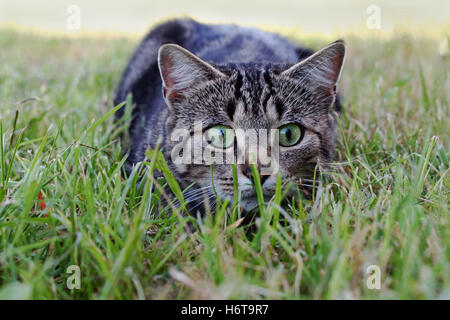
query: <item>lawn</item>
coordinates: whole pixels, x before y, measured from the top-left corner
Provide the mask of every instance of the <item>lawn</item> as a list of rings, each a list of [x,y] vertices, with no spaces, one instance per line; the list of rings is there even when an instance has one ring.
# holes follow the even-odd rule
[[[397,33],[387,37],[349,35],[345,37],[349,51],[340,84],[344,100],[340,123],[336,163],[320,180],[311,198],[287,199],[290,205],[278,206],[279,198],[262,205],[250,223],[243,223],[238,203],[217,205],[215,213],[202,218],[184,214],[183,210],[163,206],[161,200],[168,188],[178,188],[161,161],[148,161],[128,179],[121,176],[121,166],[125,159],[118,139],[127,126],[114,127],[112,98],[122,72],[139,39],[116,36],[68,38],[0,28],[0,113],[2,142],[0,152],[0,298],[37,299],[336,299],[450,299],[449,148],[450,57],[440,38]],[[290,34],[297,41],[316,49],[334,39]],[[66,286],[73,280],[72,265],[79,266],[81,281],[79,289]],[[167,182],[153,179],[154,170],[161,170],[169,177]],[[380,289],[366,283],[379,272]],[[195,229],[187,233],[185,226],[189,221]]]

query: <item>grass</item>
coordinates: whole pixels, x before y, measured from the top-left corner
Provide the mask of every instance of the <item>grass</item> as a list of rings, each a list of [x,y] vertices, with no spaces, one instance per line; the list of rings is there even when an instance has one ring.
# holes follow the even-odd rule
[[[214,215],[199,220],[194,233],[186,233],[184,226],[195,219],[160,203],[169,187],[181,198],[177,183],[166,169],[157,151],[149,152],[150,160],[128,179],[122,178],[120,168],[124,161],[118,141],[120,130],[112,125],[112,96],[123,69],[138,41],[125,38],[100,39],[51,37],[4,29],[0,33],[0,95],[1,144],[0,209],[0,298],[39,299],[179,299],[187,298],[276,299],[419,299],[450,298],[449,149],[449,55],[438,51],[439,40],[400,33],[386,39],[349,35],[346,39],[349,49],[341,85],[345,100],[341,116],[336,164],[320,186],[314,190],[313,200],[289,199],[290,205],[280,209],[282,191],[279,187],[275,199],[269,204],[260,203],[260,212],[251,225],[242,224],[237,196],[229,207],[219,204]],[[79,265],[81,273],[81,288],[69,290],[66,285],[70,265]],[[377,265],[381,272],[381,289],[367,288],[367,267]],[[332,39],[294,37],[316,48]],[[154,170],[162,170],[168,181],[153,179]]]

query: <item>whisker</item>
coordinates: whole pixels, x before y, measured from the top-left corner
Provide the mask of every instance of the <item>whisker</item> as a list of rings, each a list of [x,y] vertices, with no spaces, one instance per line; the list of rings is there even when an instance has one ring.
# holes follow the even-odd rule
[[[202,201],[201,201],[195,205],[195,206],[190,209],[193,210],[205,202],[206,202],[206,200],[212,199],[215,195],[215,193],[213,193],[211,194]]]
[[[210,195],[211,194],[213,190],[209,189],[207,190],[201,191],[200,194],[195,194],[185,199],[186,202],[189,203]]]
[[[183,196],[186,204],[190,203],[201,198],[209,193],[211,188],[212,188],[212,185],[208,185],[203,187],[197,188],[194,186],[187,187],[189,188],[183,192]],[[173,201],[173,205],[178,206],[182,203],[179,201],[181,200],[177,199]]]
[[[210,185],[207,186],[199,188],[194,188],[196,187],[191,188],[183,193],[183,195],[187,195],[186,196],[197,193],[198,192],[205,190],[211,187]]]

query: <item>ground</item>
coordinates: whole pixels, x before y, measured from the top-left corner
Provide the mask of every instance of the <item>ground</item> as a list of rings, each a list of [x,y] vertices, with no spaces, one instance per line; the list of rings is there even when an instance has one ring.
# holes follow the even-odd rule
[[[175,299],[187,298],[322,299],[345,298],[363,299],[450,298],[449,149],[450,58],[442,38],[399,33],[383,36],[346,35],[348,54],[340,84],[344,100],[340,123],[336,162],[321,184],[310,199],[290,200],[291,205],[280,208],[274,202],[260,205],[260,211],[251,225],[242,224],[237,202],[231,210],[219,205],[215,214],[199,220],[194,233],[185,232],[184,224],[195,219],[160,207],[161,190],[178,187],[159,161],[144,164],[142,185],[134,177],[123,179],[120,168],[124,160],[118,141],[122,129],[114,128],[112,99],[122,71],[139,39],[123,37],[60,37],[7,29],[0,29],[0,115],[2,136],[0,190],[0,298],[65,299]],[[290,34],[293,39],[316,49],[334,39]],[[148,177],[159,168],[169,177],[169,186]],[[81,281],[76,289],[77,266]]]

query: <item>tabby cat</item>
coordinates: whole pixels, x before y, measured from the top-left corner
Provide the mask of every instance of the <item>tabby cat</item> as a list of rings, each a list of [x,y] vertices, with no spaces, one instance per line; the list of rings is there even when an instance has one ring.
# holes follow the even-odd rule
[[[190,209],[200,208],[205,201],[214,204],[217,196],[223,199],[234,199],[233,164],[207,161],[212,159],[204,156],[200,161],[178,161],[179,157],[188,160],[187,153],[198,148],[224,154],[238,155],[240,147],[237,143],[237,130],[269,130],[277,133],[273,138],[277,145],[263,144],[270,158],[276,149],[277,169],[268,172],[258,160],[252,162],[251,153],[244,150],[236,167],[242,208],[249,211],[257,205],[256,195],[252,184],[254,177],[252,173],[258,174],[265,200],[271,199],[274,194],[278,173],[284,182],[290,181],[308,187],[316,168],[320,169],[333,159],[336,119],[336,113],[340,108],[336,87],[343,64],[345,53],[344,41],[339,40],[316,52],[300,47],[284,37],[256,29],[230,25],[211,25],[199,23],[190,19],[177,19],[159,25],[146,36],[135,52],[124,73],[116,94],[115,103],[120,104],[131,92],[134,105],[130,130],[131,144],[125,170],[129,174],[134,166],[145,159],[145,150],[150,146],[154,149],[159,137],[162,142],[161,147],[167,163],[183,189],[191,186],[185,197]],[[196,124],[200,126],[200,144],[193,146],[192,137]],[[181,129],[189,136],[180,139],[173,137],[174,132]],[[243,148],[252,144],[244,138]],[[180,145],[192,147],[178,151]],[[120,110],[117,115],[121,117],[125,110]]]

